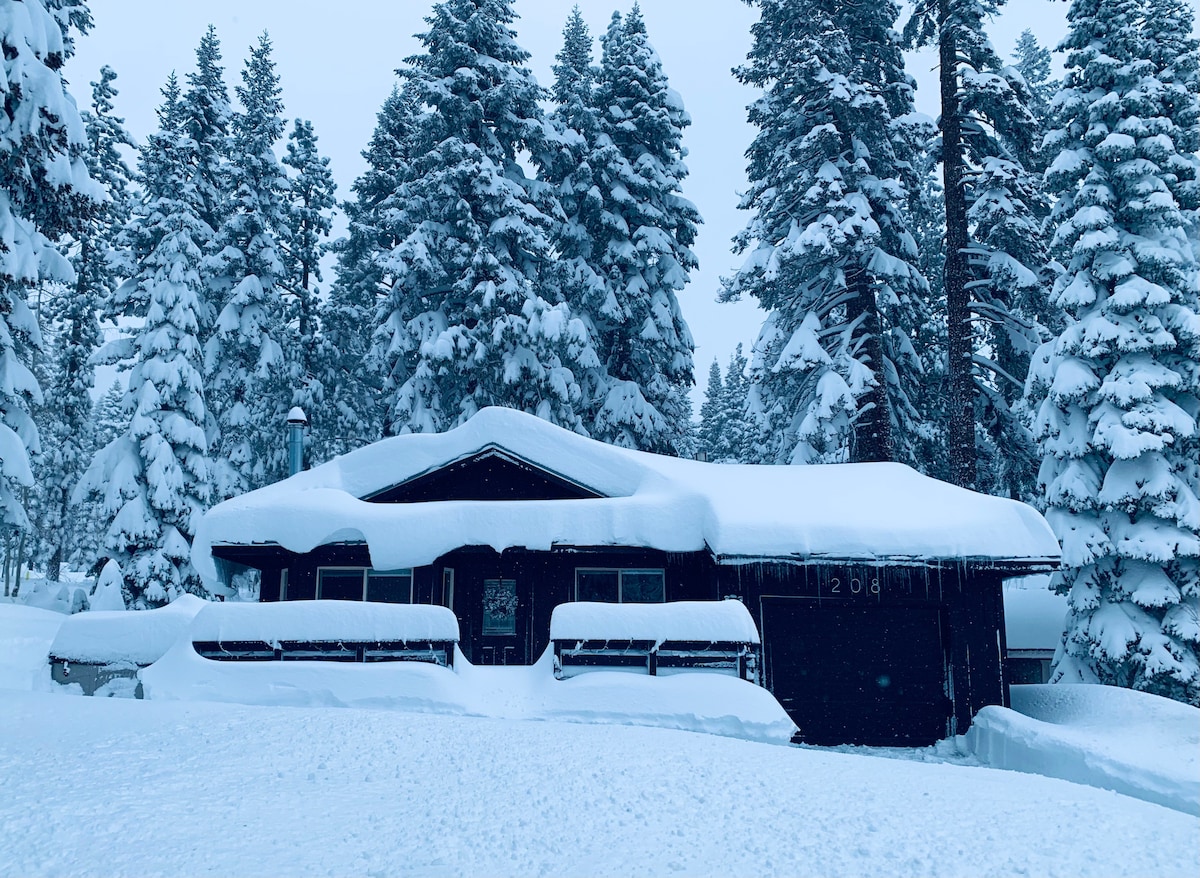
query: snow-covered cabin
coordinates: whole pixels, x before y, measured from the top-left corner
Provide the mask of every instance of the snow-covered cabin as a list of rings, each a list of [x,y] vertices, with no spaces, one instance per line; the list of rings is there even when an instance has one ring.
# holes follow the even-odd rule
[[[900,463],[790,467],[709,464],[607,446],[513,410],[486,409],[452,432],[388,438],[270,486],[219,504],[205,515],[196,534],[192,561],[216,592],[247,567],[261,571],[260,600],[346,599],[441,604],[456,613],[463,652],[475,664],[529,664],[547,648],[553,607],[569,601],[646,602],[740,598],[760,628],[765,682],[799,725],[803,740],[818,743],[925,744],[965,729],[980,706],[1009,702],[1004,671],[1003,578],[1053,569],[1060,553],[1053,533],[1037,511],[1019,502],[976,494],[921,475]]]

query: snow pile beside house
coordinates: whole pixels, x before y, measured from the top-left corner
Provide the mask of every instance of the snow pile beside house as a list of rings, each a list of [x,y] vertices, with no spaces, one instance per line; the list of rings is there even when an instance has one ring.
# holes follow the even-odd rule
[[[45,689],[49,686],[48,651],[60,627],[69,618],[59,612],[0,601],[0,689]]]
[[[551,617],[550,640],[637,640],[658,643],[672,641],[760,643],[759,635],[751,614],[739,600],[719,601],[682,601],[654,604],[620,604],[593,602],[571,602],[555,606]]]
[[[990,766],[1055,777],[1119,792],[1200,816],[1200,709],[1158,696],[1115,687],[1061,684],[1012,686],[1012,709],[993,706],[982,708],[965,736],[966,745],[979,759]]]
[[[96,664],[114,664],[149,665],[164,655],[188,628],[194,617],[211,604],[197,597],[185,594],[169,604],[157,609],[141,611],[94,611],[70,616],[60,626],[49,650],[50,654],[57,659]]]
[[[557,545],[635,545],[667,551],[710,551],[726,562],[767,557],[830,557],[867,560],[994,559],[1046,561],[1058,558],[1058,544],[1045,521],[1033,508],[1010,500],[977,494],[924,476],[898,463],[790,467],[708,464],[613,447],[566,431],[534,416],[507,409],[488,408],[454,430],[439,434],[414,434],[382,440],[280,482],[221,503],[204,515],[196,534],[192,561],[214,588],[218,577],[210,549],[214,545],[276,544],[299,554],[333,541],[366,541],[375,569],[394,569],[425,565],[469,539],[500,551],[514,546],[543,551]],[[363,499],[488,449],[499,449],[601,496],[586,499],[471,502],[373,503]]]

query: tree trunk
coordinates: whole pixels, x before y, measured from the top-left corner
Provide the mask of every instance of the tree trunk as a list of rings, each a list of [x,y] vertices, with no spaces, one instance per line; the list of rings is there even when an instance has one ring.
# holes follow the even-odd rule
[[[855,424],[855,439],[850,458],[855,462],[894,461],[894,447],[891,426],[891,412],[884,365],[882,338],[882,323],[869,273],[857,266],[845,272],[849,291],[855,294],[848,304],[848,320],[852,322],[861,316],[860,332],[866,336],[864,351],[868,364],[876,378],[876,385],[860,399],[859,414]]]
[[[973,489],[976,481],[976,456],[974,430],[974,387],[972,375],[972,335],[968,269],[965,252],[968,241],[967,205],[964,184],[964,161],[960,110],[958,101],[957,54],[954,31],[949,21],[950,0],[939,0],[939,44],[942,152],[946,222],[946,250],[944,268],[944,291],[946,299],[948,344],[948,393],[949,397],[948,450],[951,480],[958,485]]]

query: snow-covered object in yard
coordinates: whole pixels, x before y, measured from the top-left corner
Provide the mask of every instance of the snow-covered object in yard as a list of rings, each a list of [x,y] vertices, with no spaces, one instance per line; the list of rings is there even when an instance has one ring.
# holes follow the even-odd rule
[[[50,647],[50,655],[57,659],[94,664],[128,663],[141,666],[148,665],[160,658],[187,629],[192,620],[209,603],[186,593],[162,608],[143,611],[97,611],[74,615],[64,621]]]
[[[102,569],[89,603],[89,609],[93,611],[117,611],[126,610],[123,594],[123,575],[119,565],[114,559],[109,559]]]
[[[1003,596],[1007,646],[1009,650],[1029,650],[1054,651],[1061,642],[1067,610],[1067,598],[1050,590],[1048,575],[1010,579],[1004,585]]]
[[[555,606],[551,617],[550,640],[639,640],[660,643],[665,641],[726,642],[760,644],[760,638],[753,619],[743,603],[735,600],[718,601],[682,601],[666,603],[628,603],[570,602]]]
[[[387,662],[364,664],[307,661],[267,662],[228,662],[203,659],[182,639],[164,657],[140,674],[147,700],[209,701],[280,706],[367,707],[399,711],[674,728],[786,745],[795,731],[795,724],[766,688],[721,674],[698,673],[667,677],[642,677],[602,671],[566,681],[554,679],[552,654],[548,651],[532,666],[474,667],[458,652],[452,669],[421,662]],[[194,632],[212,633],[198,616]]]
[[[1111,686],[1056,684],[1012,686],[1012,709],[989,705],[981,710],[964,737],[968,747],[980,759],[991,766],[1056,777],[1111,790],[1200,816],[1200,709],[1151,694]]]
[[[360,643],[391,641],[459,641],[458,621],[452,611],[442,606],[323,600],[264,603],[211,603],[204,607],[192,622],[188,634],[189,642],[216,641],[256,641],[270,643],[281,641],[340,641]]]
[[[554,546],[642,546],[667,551],[711,550],[722,562],[778,558],[884,561],[978,559],[1049,564],[1058,559],[1058,543],[1038,512],[1016,501],[977,494],[924,476],[903,465],[891,463],[814,466],[719,465],[662,456],[602,444],[512,409],[488,408],[454,430],[439,434],[411,434],[380,441],[282,481],[217,505],[204,516],[196,532],[192,561],[213,589],[218,579],[211,551],[214,545],[276,544],[302,554],[329,542],[365,540],[375,569],[395,569],[432,563],[438,556],[467,544],[547,550]],[[489,449],[498,449],[602,495],[597,499],[373,503],[360,499]]]
[[[78,613],[90,607],[86,587],[79,583],[64,581],[32,580],[24,582],[18,599],[27,606],[64,614]]]

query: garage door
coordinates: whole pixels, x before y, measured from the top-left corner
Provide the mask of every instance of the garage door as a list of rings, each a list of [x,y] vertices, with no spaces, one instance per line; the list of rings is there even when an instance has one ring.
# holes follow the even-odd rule
[[[938,609],[926,607],[848,606],[802,598],[766,597],[762,598],[762,634],[768,685],[799,727],[801,741],[816,744],[926,745],[946,736],[951,707],[945,691],[946,668]]]

